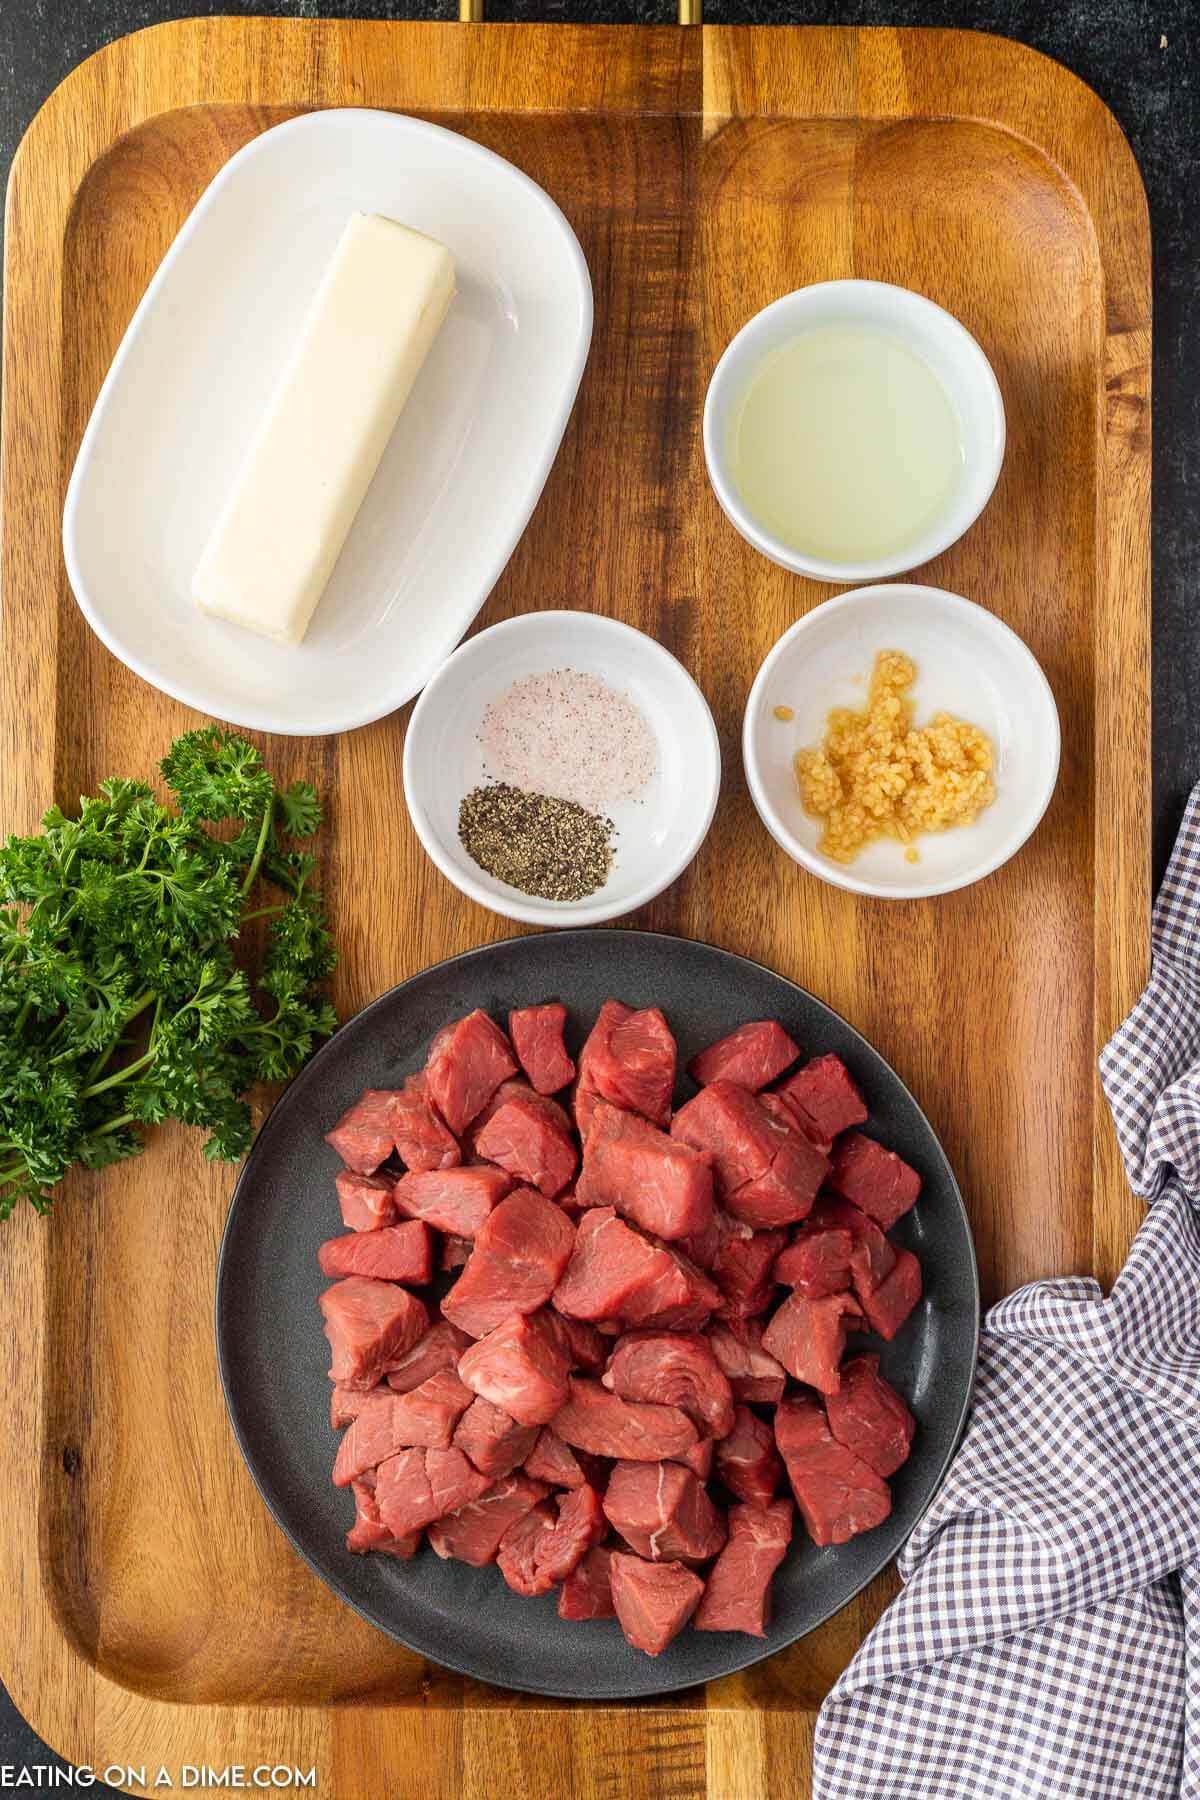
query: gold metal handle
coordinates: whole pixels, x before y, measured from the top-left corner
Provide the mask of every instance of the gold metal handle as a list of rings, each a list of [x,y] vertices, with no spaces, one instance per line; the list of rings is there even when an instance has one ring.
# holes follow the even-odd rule
[[[703,7],[703,0],[678,0],[678,21],[681,26],[701,25],[702,21]],[[484,8],[485,0],[459,0],[459,18],[462,23],[479,23],[484,21]]]

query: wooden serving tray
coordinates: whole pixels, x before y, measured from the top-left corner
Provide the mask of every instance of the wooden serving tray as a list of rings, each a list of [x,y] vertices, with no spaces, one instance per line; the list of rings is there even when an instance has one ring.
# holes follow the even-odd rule
[[[9,191],[4,389],[4,829],[30,829],[52,798],[67,805],[110,772],[146,772],[196,715],[148,690],[90,635],[69,594],[58,544],[64,486],[95,394],[137,299],[189,209],[229,155],[262,129],[305,107],[366,103],[429,115],[498,150],[550,190],[579,233],[596,287],[596,337],[577,408],[541,503],[480,623],[536,606],[596,607],[655,633],[693,669],[717,711],[726,757],[724,797],[712,835],[690,873],[632,923],[707,938],[801,980],[865,1031],[922,1098],[959,1174],[974,1223],[987,1297],[1049,1271],[1115,1272],[1136,1223],[1094,1074],[1096,1050],[1136,994],[1147,964],[1148,834],[1150,261],[1145,200],[1127,143],[1098,99],[1053,62],[984,35],[880,30],[579,28],[247,21],[169,23],[119,42],[85,64],[49,100],[20,148]],[[744,1675],[655,1707],[557,1708],[492,1691],[424,1665],[344,1609],[294,1556],[268,1517],[236,1452],[219,1393],[210,1322],[215,1254],[232,1182],[183,1131],[161,1131],[140,1163],[71,1182],[50,1222],[20,1215],[0,1231],[0,1352],[11,1428],[0,1443],[0,1584],[6,1618],[4,1679],[36,1728],[77,1763],[316,1765],[322,1795],[487,1798],[507,1794],[711,1796],[734,1800],[805,1791],[814,1709],[893,1589],[885,1578],[821,1631]],[[981,522],[925,576],[989,605],[1021,634],[1048,671],[1065,728],[1060,788],[1041,830],[1014,863],[970,891],[910,904],[867,902],[806,877],[776,850],[753,814],[739,770],[740,715],[755,668],[778,634],[829,591],[783,573],[747,548],[720,515],[704,478],[696,428],[706,378],[726,340],[763,303],[800,283],[854,274],[917,287],[962,317],[995,362],[1011,435],[1002,482]],[[281,774],[312,776],[331,800],[324,875],[343,952],[336,997],[343,1015],[430,961],[515,929],[457,897],[418,850],[400,792],[404,713],[339,739],[266,745]]]

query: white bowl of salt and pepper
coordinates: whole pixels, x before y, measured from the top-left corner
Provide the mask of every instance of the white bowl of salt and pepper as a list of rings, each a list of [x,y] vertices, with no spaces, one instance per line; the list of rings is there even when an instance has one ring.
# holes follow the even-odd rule
[[[405,795],[414,827],[433,863],[460,891],[490,910],[527,924],[570,926],[598,923],[632,912],[664,891],[693,860],[711,825],[720,785],[720,751],[713,717],[697,684],[674,656],[647,635],[603,615],[565,610],[525,614],[489,628],[459,647],[425,688],[409,723],[404,756]]]

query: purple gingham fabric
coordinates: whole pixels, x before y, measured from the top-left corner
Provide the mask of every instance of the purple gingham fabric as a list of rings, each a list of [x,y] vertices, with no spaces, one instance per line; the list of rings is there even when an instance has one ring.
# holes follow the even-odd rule
[[[1101,1073],[1134,1192],[1153,1204],[1108,1298],[1090,1278],[1031,1283],[992,1308],[985,1320],[973,1407],[964,1440],[949,1475],[899,1560],[904,1588],[831,1693],[817,1722],[814,1785],[819,1800],[1200,1800],[1200,792],[1193,793],[1153,919],[1153,974],[1144,996],[1102,1054]]]

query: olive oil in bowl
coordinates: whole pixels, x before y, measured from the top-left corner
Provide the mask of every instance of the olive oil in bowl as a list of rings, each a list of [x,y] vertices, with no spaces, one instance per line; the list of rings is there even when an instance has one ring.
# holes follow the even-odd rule
[[[743,505],[763,530],[802,555],[832,563],[855,564],[893,557],[917,542],[934,526],[963,476],[964,452],[958,416],[944,385],[932,368],[902,342],[868,327],[841,325],[809,329],[768,352],[755,368],[729,423],[729,466]]]

